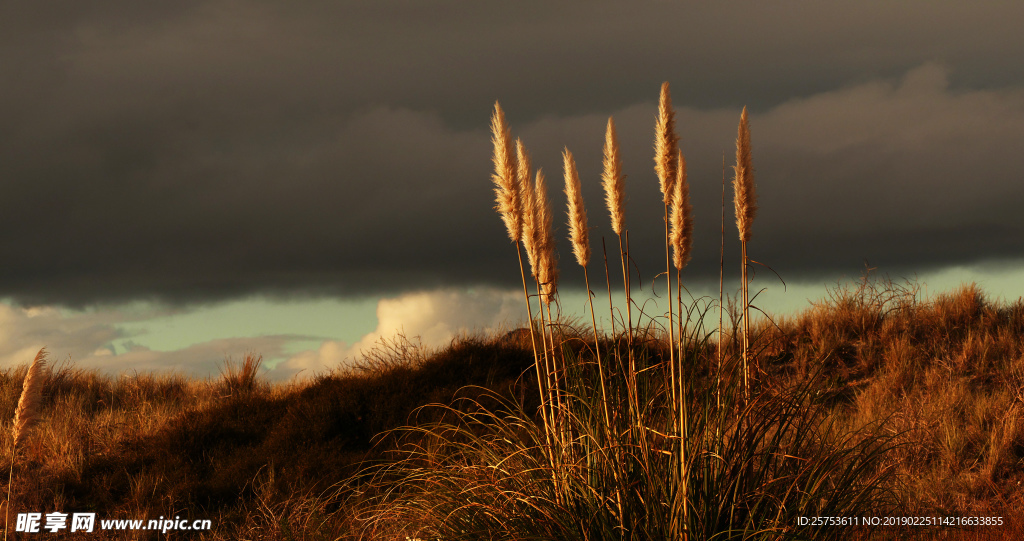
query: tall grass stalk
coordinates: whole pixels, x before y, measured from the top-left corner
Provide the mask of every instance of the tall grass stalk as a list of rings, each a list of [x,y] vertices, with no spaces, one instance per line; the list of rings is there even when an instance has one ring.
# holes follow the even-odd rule
[[[752,224],[757,208],[750,145],[750,135],[746,107],[743,108],[739,125],[736,146],[736,163],[734,167],[735,175],[733,185],[735,197],[736,220],[742,251],[741,278],[741,291],[743,307],[743,351],[744,393],[749,397],[749,351],[750,347],[749,338],[750,333],[749,310],[749,289],[747,245],[752,233]]]
[[[628,240],[628,232],[625,228],[625,188],[617,134],[613,118],[609,117],[607,125],[603,150],[603,162],[602,183],[605,193],[606,204],[609,211],[612,228],[618,239],[620,260],[622,271],[624,292],[626,304],[626,317],[624,322],[628,363],[627,372],[631,374],[635,371],[635,360],[633,356],[633,346],[634,342],[632,320],[632,302],[630,290],[630,277],[628,267],[628,242],[624,245],[624,235]],[[635,385],[628,385],[626,391],[630,398],[628,402],[630,414],[634,416],[637,408]],[[613,325],[615,318],[609,291],[609,303]],[[616,339],[616,354],[618,354],[618,343]]]
[[[601,354],[600,342],[593,303],[593,295],[590,289],[587,265],[591,255],[586,211],[582,195],[582,189],[574,158],[567,148],[562,152],[565,172],[565,191],[568,206],[567,213],[573,251],[578,264],[583,268],[588,301],[592,318],[592,326],[594,338],[594,352],[598,369],[598,377],[600,384],[602,409],[604,414],[605,442],[611,441],[612,437],[609,431],[612,425],[609,410],[609,403],[606,385],[606,375]],[[622,491],[616,491],[615,497],[621,515]]]
[[[532,268],[536,254],[536,223],[529,185],[531,170],[530,158],[520,140],[516,140],[514,155],[512,150],[511,133],[499,103],[495,102],[494,110],[491,121],[492,143],[494,147],[493,160],[495,171],[492,177],[495,184],[496,200],[496,208],[507,228],[510,239],[516,247],[526,305],[528,310],[530,332],[541,403],[541,411],[546,433],[548,433],[548,423],[549,415],[545,397],[545,383],[541,378],[542,370],[534,329],[532,310],[526,283],[526,276],[520,243],[526,248]],[[524,202],[524,194],[528,198]]]
[[[9,519],[14,465],[20,445],[29,435],[33,427],[38,423],[41,411],[43,385],[45,376],[43,372],[47,361],[47,353],[45,347],[40,349],[27,370],[22,389],[13,420],[12,429],[11,463],[7,499],[5,510],[5,528],[4,537],[6,541],[9,528]]]
[[[518,182],[521,193],[521,206],[523,217],[523,227],[521,242],[527,253],[531,271],[537,285],[539,299],[540,299],[539,274],[539,220],[533,190],[533,174],[530,156],[521,142],[517,138]],[[538,344],[533,322],[532,310],[520,256],[521,273],[523,277],[524,295],[530,319],[531,341],[534,347],[535,367],[538,383],[538,390],[541,401],[540,406],[548,441],[548,452],[553,453],[551,428],[554,422],[553,404],[550,399],[551,371],[546,346],[547,342],[543,330],[543,311],[540,312],[541,324],[539,328],[541,336],[540,344],[544,347],[542,355],[538,355],[537,348]],[[541,356],[545,363],[541,366]]]
[[[620,259],[621,257],[621,235],[624,223],[625,200],[624,179],[621,171],[622,167],[613,117],[609,117],[606,128],[605,141],[603,148],[602,186],[604,190],[606,205],[610,214],[612,230],[620,239]],[[615,316],[611,293],[610,276],[608,270],[606,245],[602,236],[608,291],[609,305],[612,337],[615,337]]]
[[[674,341],[671,272],[669,217],[669,208],[672,204],[673,190],[678,164],[677,152],[678,138],[675,133],[674,124],[674,112],[672,108],[668,81],[664,82],[661,88],[655,138],[655,170],[658,176],[664,204],[664,218],[667,295],[670,367],[671,384],[674,405],[675,403],[675,366]]]
[[[565,192],[568,204],[568,224],[570,231],[570,238],[577,263],[581,266],[584,272],[586,290],[592,318],[592,325],[594,337],[594,348],[599,374],[606,424],[610,425],[610,416],[608,412],[608,404],[603,363],[601,358],[600,343],[593,305],[592,293],[590,289],[587,267],[591,254],[586,211],[582,195],[582,189],[575,161],[570,151],[566,148],[563,153],[563,158],[565,173]]]
[[[721,409],[721,387],[723,351],[723,302],[724,280],[724,255],[725,233],[725,194],[726,190],[725,161],[725,154],[723,150],[722,159],[722,177],[721,200],[721,234],[720,238],[721,242],[720,253],[720,276],[718,306],[719,319],[718,326],[718,331],[716,379],[716,406]]]
[[[549,419],[546,436],[549,440],[549,452],[553,462],[561,459],[556,454],[560,435],[557,429],[558,413],[557,371],[553,354],[553,343],[548,339],[550,326],[544,311],[544,292],[541,280],[545,273],[542,253],[544,241],[543,211],[537,195],[537,187],[545,185],[543,173],[539,168],[534,179],[527,180],[523,187],[529,201],[529,217],[530,240],[531,266],[537,293],[536,297],[538,302],[539,326],[543,348],[544,368],[544,391]]]
[[[679,480],[681,489],[680,505],[672,508],[681,508],[685,518],[688,504],[686,485],[687,481],[685,447],[686,436],[684,428],[685,408],[682,397],[681,378],[681,367],[677,367],[676,356],[675,331],[673,321],[672,260],[670,252],[672,237],[670,230],[670,207],[674,206],[675,186],[679,163],[678,139],[674,127],[674,112],[672,108],[668,81],[661,85],[659,104],[659,112],[656,123],[655,136],[655,168],[663,197],[666,270],[666,297],[668,312],[668,346],[669,360],[668,381],[671,424],[669,434],[679,442],[677,461],[673,470],[673,477]],[[684,517],[679,532],[683,540],[688,540],[689,534]],[[671,521],[674,531],[680,519],[673,514]]]
[[[689,490],[689,462],[686,452],[686,443],[689,439],[687,387],[684,382],[688,381],[687,365],[684,361],[684,335],[681,272],[690,259],[692,243],[693,227],[692,210],[689,199],[689,188],[687,180],[685,159],[681,151],[677,149],[677,164],[672,201],[670,244],[673,250],[672,262],[676,270],[677,297],[679,320],[678,345],[670,343],[670,350],[675,351],[678,346],[679,371],[678,379],[673,378],[672,384],[678,395],[678,409],[679,467],[682,495],[682,519],[684,524],[689,524],[688,514]],[[689,539],[689,531],[683,529],[683,540]],[[671,290],[667,299],[671,307]]]
[[[535,180],[533,195],[535,217],[537,232],[538,274],[542,315],[545,306],[547,310],[547,323],[542,329],[546,328],[548,349],[551,362],[551,375],[548,379],[552,385],[556,415],[554,416],[556,432],[564,439],[562,418],[564,411],[562,392],[563,367],[559,365],[556,343],[554,339],[554,322],[551,311],[551,305],[557,292],[557,284],[558,272],[554,253],[553,218],[545,177],[539,168]]]

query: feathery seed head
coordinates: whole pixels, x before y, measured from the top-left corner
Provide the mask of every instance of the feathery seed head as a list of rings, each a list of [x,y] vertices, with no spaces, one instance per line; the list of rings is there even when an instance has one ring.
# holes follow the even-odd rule
[[[493,162],[495,169],[492,179],[495,184],[496,204],[495,208],[500,214],[507,228],[510,239],[514,242],[520,240],[522,229],[522,211],[520,199],[520,190],[517,180],[517,170],[516,157],[513,151],[510,131],[499,103],[496,101],[491,123],[492,141],[494,148]]]
[[[520,139],[516,137],[516,158],[517,168],[516,183],[520,188],[520,199],[522,196],[522,185],[531,181],[532,177],[532,160],[528,152]]]
[[[568,204],[568,223],[570,231],[570,239],[573,245],[573,251],[579,265],[585,267],[590,257],[589,237],[587,223],[587,217],[581,191],[581,185],[574,159],[570,151],[566,148],[563,153],[565,188]]]
[[[532,276],[537,276],[538,246],[539,242],[537,236],[539,232],[538,221],[538,213],[534,193],[534,185],[531,161],[528,153],[517,139],[517,150],[519,170],[518,182],[521,189],[522,228],[521,239],[526,249]]]
[[[624,182],[621,171],[621,162],[617,137],[613,120],[610,116],[607,126],[604,153],[602,183],[605,193],[607,206],[610,212],[612,228],[617,235],[621,235],[624,223],[624,201],[625,197]]]
[[[553,252],[547,256],[547,265],[544,278],[541,283],[542,291],[543,295],[542,300],[549,306],[557,294],[557,287],[559,275],[556,258]]]
[[[680,151],[677,158],[678,162],[677,176],[675,181],[671,212],[671,234],[670,239],[673,250],[673,263],[678,270],[683,269],[690,259],[692,243],[692,231],[693,227],[692,212],[692,207],[689,200],[689,188],[687,180],[685,159]]]
[[[534,201],[537,212],[536,218],[537,222],[538,278],[542,287],[544,303],[550,304],[556,291],[558,275],[554,252],[554,241],[551,206],[547,194],[546,182],[542,171],[538,170],[534,190]]]
[[[42,348],[30,365],[23,383],[23,390],[15,412],[12,433],[15,451],[26,437],[29,431],[38,420],[40,412],[42,399],[42,390],[44,377],[43,372],[46,361],[46,349]]]
[[[733,183],[736,220],[740,241],[748,242],[752,233],[752,223],[756,214],[757,208],[751,153],[749,128],[746,107],[744,107],[738,129],[736,157],[735,174]]]
[[[659,105],[659,113],[656,123],[655,154],[655,169],[660,181],[660,187],[663,194],[665,204],[669,204],[673,189],[673,183],[675,179],[677,163],[676,151],[678,147],[678,138],[675,133],[674,111],[672,107],[668,81],[662,84]]]

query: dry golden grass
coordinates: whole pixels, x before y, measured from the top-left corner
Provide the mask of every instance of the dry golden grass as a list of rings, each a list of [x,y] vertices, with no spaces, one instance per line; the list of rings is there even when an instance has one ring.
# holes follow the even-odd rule
[[[573,252],[578,264],[582,267],[586,267],[591,255],[587,222],[587,216],[582,195],[581,185],[575,162],[570,151],[566,148],[563,153],[564,174],[565,186],[564,190],[568,203],[568,223]]]
[[[46,351],[44,347],[38,353],[32,362],[26,374],[23,385],[23,389],[14,415],[12,433],[12,445],[15,453],[28,435],[31,429],[39,421],[44,379],[44,370],[46,363]]]
[[[926,511],[972,516],[1009,515],[1017,522],[1009,531],[1021,531],[1019,510],[1024,502],[1024,366],[1024,299],[1003,306],[989,302],[974,283],[922,303],[917,286],[865,280],[856,287],[836,288],[831,296],[796,317],[780,320],[778,326],[761,325],[754,334],[769,358],[790,360],[774,367],[798,377],[820,365],[836,378],[834,387],[823,391],[834,393],[838,400],[834,415],[848,426],[887,419],[901,439],[897,472],[909,479],[916,504],[907,514]]]
[[[518,169],[518,184],[520,188],[520,197],[522,220],[522,227],[521,240],[526,250],[531,273],[534,277],[538,277],[539,246],[540,242],[538,237],[539,233],[537,207],[534,195],[532,166],[530,155],[518,138],[516,142]]]
[[[6,541],[9,525],[11,496],[14,477],[14,464],[24,441],[40,418],[44,374],[43,373],[46,362],[46,352],[45,347],[39,351],[27,370],[23,381],[22,390],[13,419],[11,437],[11,466],[9,472],[9,481],[6,499],[3,506],[5,518],[5,526],[4,537]]]
[[[538,401],[536,391],[517,375],[533,363],[528,340],[507,345],[498,334],[430,353],[399,347],[377,354],[377,362],[362,372],[294,386],[264,385],[249,396],[224,397],[223,381],[191,380],[182,376],[141,374],[112,377],[71,367],[46,371],[39,424],[26,445],[26,460],[18,463],[13,513],[60,507],[92,508],[103,514],[139,519],[175,511],[221,517],[208,539],[232,539],[237,529],[253,529],[249,538],[315,538],[319,527],[342,539],[354,510],[345,498],[327,501],[323,488],[348,476],[341,464],[363,458],[363,443],[376,433],[416,420],[408,412],[426,402],[446,402],[463,384],[474,383]],[[766,360],[766,381],[799,379],[801,371],[825,370],[833,379],[820,393],[832,397],[832,415],[839,426],[858,426],[886,419],[902,445],[892,458],[898,473],[908,479],[912,505],[900,510],[906,515],[940,512],[952,515],[1004,516],[1005,528],[942,529],[943,539],[1008,539],[1024,532],[1021,510],[1024,504],[1024,366],[1024,300],[1003,304],[988,301],[976,286],[969,285],[926,302],[914,295],[914,287],[867,281],[826,298],[796,316],[755,326],[755,348]],[[0,372],[0,408],[14,414],[27,368]],[[701,351],[694,368],[698,374],[713,374],[717,349]],[[11,449],[13,431],[4,431],[3,448]],[[615,341],[601,335],[601,347],[607,351]],[[730,356],[735,356],[738,345],[726,339]],[[314,478],[327,484],[310,492]],[[893,538],[880,529],[874,539]],[[282,475],[282,468],[307,474]],[[566,345],[580,347],[578,335]],[[270,471],[278,472],[272,484],[267,477]]]
[[[676,175],[678,138],[675,132],[675,123],[668,81],[664,82],[661,87],[659,103],[659,112],[656,123],[655,148],[655,170],[660,182],[660,188],[666,205],[670,204],[670,200]]]
[[[679,151],[677,160],[678,166],[670,217],[671,231],[670,243],[673,249],[673,263],[677,270],[684,268],[691,256],[693,222],[686,171],[686,163],[683,154]]]
[[[609,117],[607,125],[605,141],[603,149],[603,164],[602,183],[606,197],[606,204],[610,213],[612,230],[616,235],[621,236],[623,232],[624,218],[625,188],[618,142],[613,118]]]
[[[518,171],[510,131],[499,103],[496,102],[491,122],[492,140],[494,147],[493,159],[495,170],[493,180],[495,184],[496,202],[496,209],[500,214],[506,226],[510,240],[517,243],[520,239],[522,228],[522,214],[520,198],[520,191],[517,181]]]
[[[744,394],[749,393],[751,374],[760,375],[761,367],[757,365],[751,368],[750,347],[749,282],[748,273],[749,261],[747,251],[747,244],[751,236],[753,219],[757,210],[750,143],[750,133],[745,106],[741,114],[736,143],[736,164],[734,168],[735,175],[733,184],[736,221],[741,242],[741,294],[743,330],[742,334],[743,348],[742,356],[744,384]]]
[[[625,187],[621,159],[619,153],[619,145],[613,118],[609,117],[606,130],[605,141],[603,148],[603,160],[602,183],[605,194],[606,205],[609,210],[612,228],[618,240],[620,260],[627,312],[627,320],[632,321],[631,310],[632,302],[630,298],[629,283],[629,276],[626,263],[627,254],[623,247],[623,240],[625,221]],[[606,276],[610,317],[614,334],[615,321],[616,317],[613,307],[610,276]],[[626,325],[632,343],[632,326]],[[607,271],[607,257],[606,259],[606,275]]]
[[[749,124],[748,124],[746,107],[744,107],[741,116],[736,143],[736,164],[734,168],[735,175],[733,185],[735,196],[736,221],[740,240],[745,243],[750,239],[752,232],[752,225],[757,209],[757,205],[751,153]]]
[[[557,293],[558,268],[554,251],[555,244],[553,230],[553,215],[550,201],[548,197],[546,181],[542,171],[538,169],[535,182],[533,198],[534,199],[537,225],[539,278],[543,292],[543,302],[549,306]]]
[[[251,352],[245,354],[242,360],[236,363],[230,357],[226,359],[221,374],[227,396],[241,393],[251,393],[256,390],[258,384],[259,370],[262,363],[262,356]]]
[[[671,370],[670,381],[676,382],[675,339],[675,331],[673,320],[671,269],[671,257],[670,250],[671,242],[669,209],[673,204],[673,197],[681,152],[678,148],[678,138],[675,132],[674,121],[674,111],[672,107],[668,82],[664,82],[661,88],[658,114],[655,130],[655,169],[663,196],[666,270],[665,274],[666,278],[668,306],[668,338]],[[674,409],[676,402],[676,385],[675,383],[671,384],[673,397],[672,401]],[[675,426],[672,433],[677,434],[681,427]]]

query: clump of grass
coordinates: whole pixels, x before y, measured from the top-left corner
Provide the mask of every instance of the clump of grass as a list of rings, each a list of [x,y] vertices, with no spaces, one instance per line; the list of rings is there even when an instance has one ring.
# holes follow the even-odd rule
[[[221,372],[222,376],[222,384],[228,396],[249,395],[258,387],[259,370],[262,364],[262,356],[254,353],[246,353],[241,361],[236,362],[229,357],[225,359]]]
[[[578,338],[555,340],[551,304],[557,295],[550,210],[543,174],[522,187],[534,256],[530,258],[537,283],[545,345],[545,379],[537,356],[538,384],[547,403],[538,422],[516,400],[489,394],[490,407],[477,398],[455,406],[440,406],[442,421],[399,430],[407,439],[399,460],[374,468],[366,527],[377,535],[435,539],[734,539],[821,536],[837,538],[841,532],[800,526],[796,517],[873,515],[891,510],[898,499],[890,462],[883,459],[894,447],[895,436],[875,424],[839,425],[829,416],[830,396],[817,393],[825,379],[813,377],[751,387],[748,362],[766,355],[769,348],[751,349],[746,251],[755,205],[746,111],[742,114],[737,142],[736,191],[737,221],[743,246],[743,349],[724,363],[743,371],[708,370],[711,347],[700,316],[692,334],[684,325],[680,272],[690,257],[692,226],[685,163],[674,129],[674,118],[667,83],[662,85],[656,129],[655,166],[663,194],[668,305],[667,343],[661,338],[654,319],[645,327],[628,320],[628,366],[618,345],[603,348],[592,309],[594,348]],[[589,293],[589,241],[580,180],[571,152],[563,151],[570,238]],[[606,132],[604,186],[615,232],[623,239],[621,166],[613,124],[610,118]],[[627,304],[629,300],[626,240],[622,253]],[[709,310],[695,301],[686,314]],[[676,266],[675,309],[670,272]],[[672,314],[679,310],[678,342]],[[605,364],[601,351],[620,362]]]
[[[610,428],[603,424],[602,397],[591,382],[600,375],[573,362],[576,383],[568,393],[573,450],[559,449],[561,456],[575,457],[571,463],[552,463],[546,458],[544,428],[514,402],[499,396],[500,412],[469,401],[457,407],[440,407],[447,416],[442,422],[401,429],[410,443],[400,459],[374,469],[374,483],[392,490],[372,505],[365,528],[383,535],[428,539],[674,539],[687,535],[699,539],[733,539],[786,537],[840,539],[848,530],[800,527],[796,517],[884,513],[897,505],[897,492],[883,478],[892,467],[876,467],[893,443],[893,436],[869,426],[854,434],[826,422],[825,403],[814,396],[817,381],[755,394],[744,407],[734,401],[726,411],[713,408],[713,384],[688,395],[694,413],[686,445],[690,458],[687,473],[693,491],[683,496],[675,470],[674,438],[666,438],[664,430],[671,425],[669,397],[662,374],[652,370],[640,375],[640,383],[654,400],[641,413],[641,421],[649,430],[645,447],[630,438],[631,421],[619,415]],[[734,385],[727,389],[728,397],[738,397],[741,389]],[[692,512],[681,515],[683,505]]]

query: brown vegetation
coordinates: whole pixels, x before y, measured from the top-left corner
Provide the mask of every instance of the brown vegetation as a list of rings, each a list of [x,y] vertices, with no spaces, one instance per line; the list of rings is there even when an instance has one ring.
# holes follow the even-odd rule
[[[532,380],[521,376],[533,363],[526,333],[517,341],[497,336],[462,340],[433,354],[396,340],[370,353],[363,368],[323,375],[305,384],[256,385],[252,394],[224,396],[224,381],[189,380],[179,376],[131,375],[113,378],[65,364],[45,374],[39,422],[16,468],[12,514],[29,510],[94,510],[106,518],[151,518],[172,513],[215,519],[209,539],[234,539],[241,535],[266,539],[342,537],[358,525],[352,493],[360,461],[385,458],[395,441],[385,438],[374,448],[372,436],[406,424],[429,421],[439,411],[415,409],[430,402],[446,404],[466,385],[482,385],[526,402],[527,408],[539,408]],[[903,515],[1003,516],[1005,527],[943,529],[953,539],[1008,539],[1024,533],[1024,401],[1024,303],[994,304],[973,284],[925,303],[918,297],[916,285],[869,280],[833,289],[829,297],[798,315],[754,326],[754,347],[765,360],[768,383],[807,377],[819,369],[831,378],[819,391],[829,396],[833,420],[851,427],[882,421],[902,444],[891,458],[909,491]],[[0,372],[0,404],[12,417],[27,372],[25,367]],[[703,350],[697,368],[708,375],[717,361],[716,347]],[[569,342],[582,346],[587,328]],[[727,340],[724,346],[733,352],[740,344]],[[936,530],[917,531],[931,539]]]

